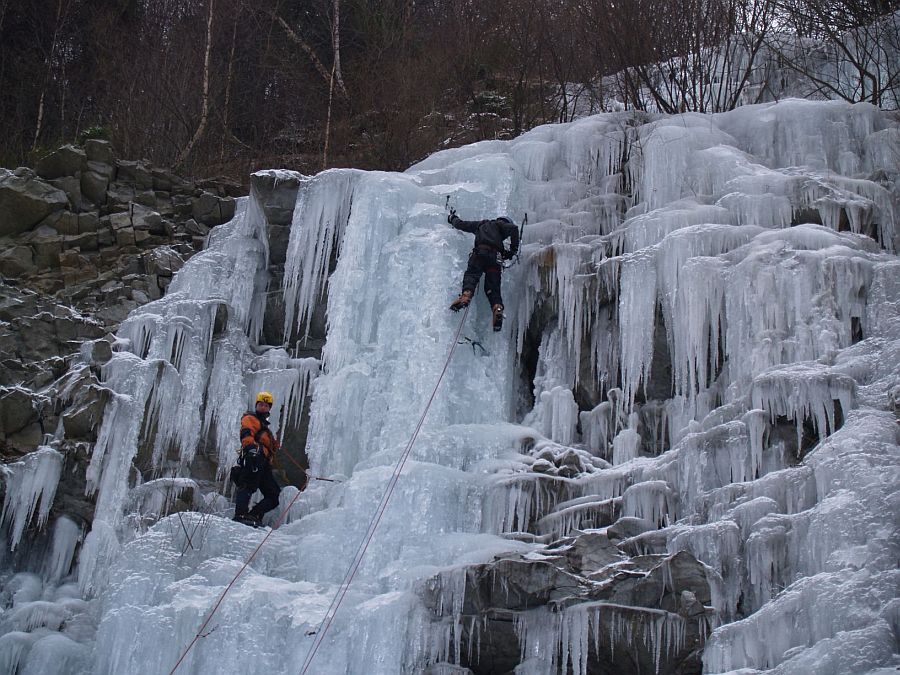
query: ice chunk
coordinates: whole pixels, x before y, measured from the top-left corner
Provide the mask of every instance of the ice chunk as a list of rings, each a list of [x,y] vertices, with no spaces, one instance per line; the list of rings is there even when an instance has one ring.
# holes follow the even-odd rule
[[[90,653],[86,646],[78,643],[66,636],[58,633],[51,633],[33,642],[24,665],[20,672],[24,675],[66,675],[73,672],[77,672],[85,663]]]
[[[641,437],[637,431],[638,417],[637,413],[632,413],[629,417],[629,427],[623,430],[616,435],[612,442],[613,448],[612,463],[616,465],[625,463],[639,456],[641,445]]]
[[[674,522],[677,518],[677,495],[665,481],[659,480],[650,480],[638,483],[627,488],[622,495],[623,503],[622,514],[627,517],[635,517],[645,519],[660,526]]]

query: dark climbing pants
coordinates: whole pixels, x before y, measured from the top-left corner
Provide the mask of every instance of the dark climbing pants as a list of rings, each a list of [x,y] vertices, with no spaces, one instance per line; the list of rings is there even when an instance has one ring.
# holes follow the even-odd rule
[[[502,268],[496,251],[477,249],[470,254],[467,267],[463,278],[462,291],[468,290],[473,294],[483,273],[484,275],[484,289],[491,306],[498,304],[503,305],[501,293],[501,278]]]
[[[255,505],[249,513],[255,517],[260,517],[278,506],[280,490],[281,489],[274,477],[270,462],[263,457],[255,458],[247,457],[235,498],[235,516],[247,515],[250,498],[258,489],[262,493],[263,499]]]

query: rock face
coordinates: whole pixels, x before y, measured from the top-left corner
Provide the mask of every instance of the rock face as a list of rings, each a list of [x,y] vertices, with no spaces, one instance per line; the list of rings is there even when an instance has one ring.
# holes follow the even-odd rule
[[[17,279],[42,292],[56,294],[79,307],[93,308],[103,304],[102,319],[112,329],[135,304],[159,298],[164,294],[172,275],[189,256],[202,247],[209,229],[232,218],[240,187],[228,182],[204,181],[194,182],[143,162],[118,159],[111,143],[93,138],[82,148],[66,144],[39,160],[35,172],[26,169],[0,170],[0,275],[8,279]],[[167,263],[160,269],[146,270],[141,251],[152,251],[166,245],[168,259],[177,258],[178,264]]]
[[[94,507],[92,498],[86,496],[85,478],[92,448],[110,392],[99,381],[99,369],[113,356],[113,331],[133,308],[164,296],[174,274],[200,249],[210,228],[231,218],[241,187],[222,181],[195,182],[143,162],[118,159],[110,142],[90,139],[82,148],[67,144],[41,158],[34,169],[0,170],[0,461],[21,460],[58,430],[64,438],[52,442],[67,466],[57,490],[48,524],[62,513],[83,529],[89,529]],[[46,546],[46,531],[22,542],[13,561],[26,561],[29,546]],[[203,225],[192,218],[194,201],[202,205]],[[5,492],[5,481],[0,480],[0,498]]]
[[[511,673],[522,661],[521,637],[533,626],[557,623],[556,642],[543,647],[571,654],[576,647],[567,643],[566,622],[587,620],[597,626],[596,637],[578,657],[586,659],[588,674],[639,672],[680,674],[701,673],[700,651],[706,636],[703,618],[714,616],[706,567],[688,553],[627,557],[601,532],[588,532],[554,542],[538,560],[518,556],[502,557],[487,565],[477,565],[435,577],[423,588],[424,601],[437,619],[445,622],[455,634],[450,642],[460,646],[460,653],[449,657],[474,673]],[[565,672],[559,656],[545,655],[556,668],[551,672]],[[447,597],[455,597],[451,605],[446,604]]]

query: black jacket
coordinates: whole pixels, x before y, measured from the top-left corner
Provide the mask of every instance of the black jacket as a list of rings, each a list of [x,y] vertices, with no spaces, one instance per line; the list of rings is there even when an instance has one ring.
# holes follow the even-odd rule
[[[475,234],[475,248],[489,248],[499,252],[504,252],[503,241],[508,238],[511,240],[510,253],[514,255],[518,252],[519,244],[519,231],[515,224],[501,220],[465,221],[454,215],[450,220],[451,225],[459,230]]]

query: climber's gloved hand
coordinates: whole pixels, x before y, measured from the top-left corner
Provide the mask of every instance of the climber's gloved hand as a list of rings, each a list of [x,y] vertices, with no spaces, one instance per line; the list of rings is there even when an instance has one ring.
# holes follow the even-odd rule
[[[448,223],[452,225],[454,221],[457,217],[455,209],[451,208],[447,219]]]

